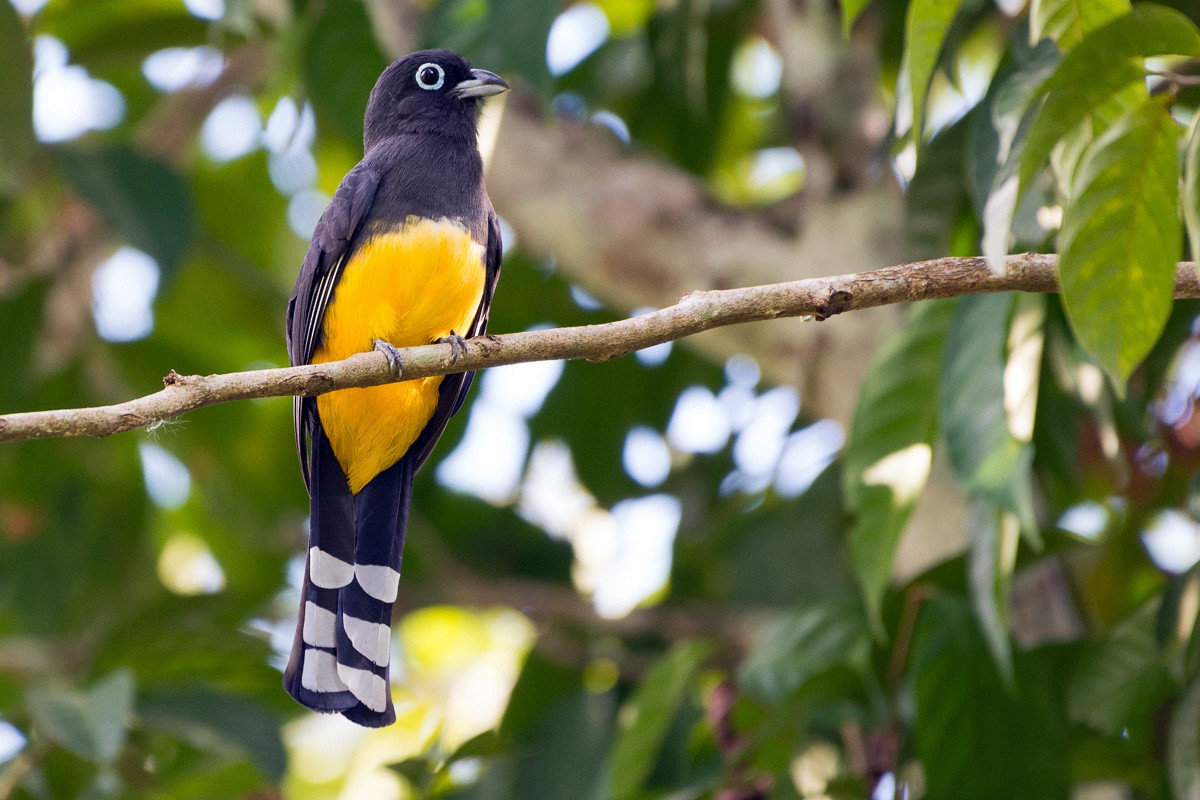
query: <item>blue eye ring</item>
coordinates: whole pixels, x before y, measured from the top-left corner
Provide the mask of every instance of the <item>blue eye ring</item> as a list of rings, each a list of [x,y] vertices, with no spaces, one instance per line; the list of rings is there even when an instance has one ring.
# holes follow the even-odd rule
[[[441,89],[445,82],[445,73],[443,68],[438,64],[434,62],[428,62],[419,66],[416,71],[415,76],[416,83],[421,89],[431,91]],[[436,78],[431,80],[432,76],[427,74],[427,71],[435,72]]]

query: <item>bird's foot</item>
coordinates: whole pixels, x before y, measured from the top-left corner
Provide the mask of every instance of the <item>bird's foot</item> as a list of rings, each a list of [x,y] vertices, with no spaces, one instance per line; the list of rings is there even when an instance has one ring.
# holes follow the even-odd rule
[[[461,355],[464,355],[467,351],[467,347],[466,340],[452,330],[448,336],[435,340],[434,344],[448,343],[451,347],[451,366],[455,365]]]
[[[394,376],[399,377],[403,371],[403,363],[401,355],[398,349],[390,343],[381,339],[374,340],[374,350],[383,353],[386,358]]]

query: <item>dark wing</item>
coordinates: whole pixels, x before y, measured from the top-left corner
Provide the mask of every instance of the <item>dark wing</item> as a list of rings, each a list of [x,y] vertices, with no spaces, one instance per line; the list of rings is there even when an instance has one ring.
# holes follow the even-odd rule
[[[332,200],[318,222],[287,307],[286,339],[290,362],[294,366],[309,363],[319,341],[324,315],[345,262],[350,254],[351,244],[367,216],[372,205],[380,180],[379,174],[359,164],[343,179]],[[315,400],[310,397],[295,397],[293,401],[295,438],[302,471],[307,487],[311,481],[307,439],[310,426],[315,420]]]
[[[414,474],[428,458],[450,419],[462,406],[473,380],[474,371],[446,375],[439,388],[439,400],[432,417],[410,449],[408,455],[414,456]],[[486,334],[490,307],[501,269],[502,247],[501,236],[497,215],[489,209],[487,245],[485,251],[485,281],[481,301],[469,331],[463,334],[466,339]]]

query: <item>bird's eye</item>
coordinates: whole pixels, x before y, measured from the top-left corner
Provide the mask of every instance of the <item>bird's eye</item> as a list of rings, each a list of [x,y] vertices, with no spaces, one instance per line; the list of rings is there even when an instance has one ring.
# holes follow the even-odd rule
[[[422,65],[416,70],[416,81],[419,87],[425,90],[438,90],[444,85],[445,79],[444,69],[438,64],[430,62]]]

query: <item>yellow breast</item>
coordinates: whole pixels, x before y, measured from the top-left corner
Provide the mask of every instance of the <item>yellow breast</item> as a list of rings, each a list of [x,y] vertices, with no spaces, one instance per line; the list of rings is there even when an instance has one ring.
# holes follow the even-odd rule
[[[313,356],[313,364],[339,360],[371,349],[376,338],[400,347],[424,345],[455,332],[466,336],[481,301],[485,279],[484,250],[463,226],[444,218],[437,221],[410,217],[399,228],[376,232],[346,263],[324,318],[322,343]],[[349,480],[351,491],[356,494],[375,476],[398,461],[416,439],[436,409],[441,376],[369,388],[341,390],[319,396],[317,402],[321,422],[335,454]]]

